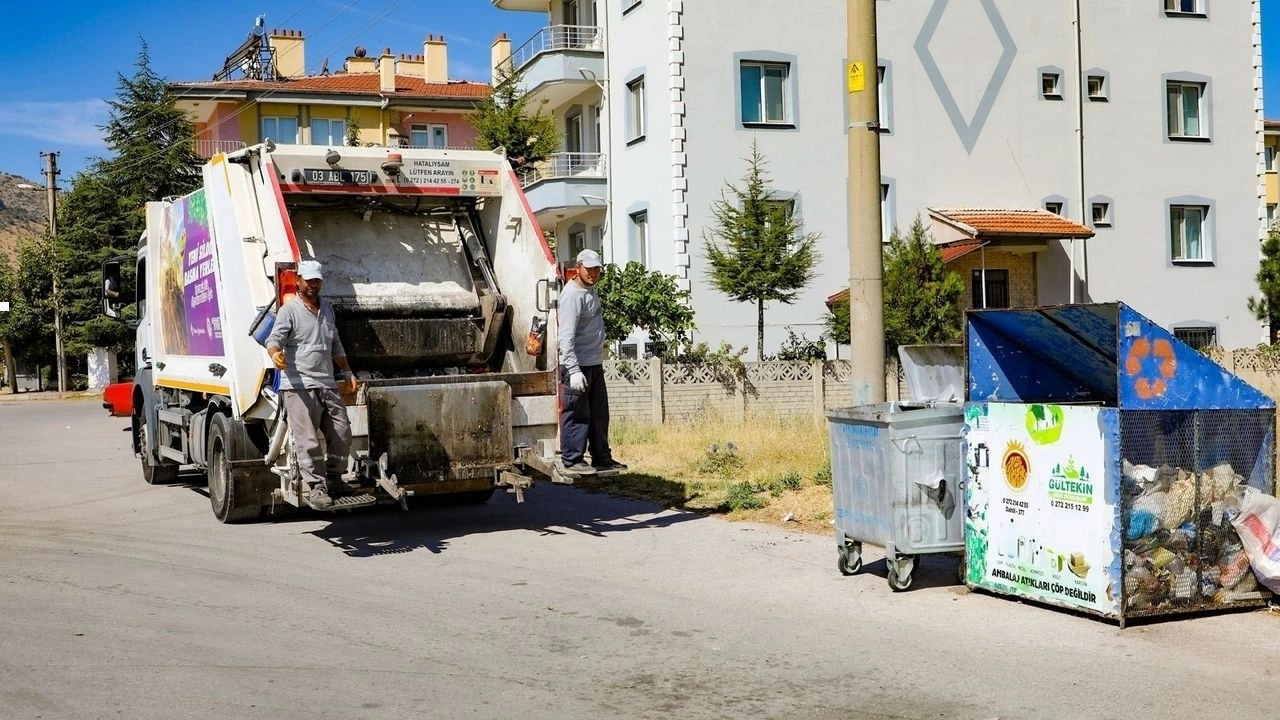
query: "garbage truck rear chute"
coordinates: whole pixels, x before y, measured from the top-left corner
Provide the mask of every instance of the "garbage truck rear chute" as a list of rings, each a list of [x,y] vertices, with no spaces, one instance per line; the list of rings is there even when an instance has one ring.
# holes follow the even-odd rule
[[[324,297],[332,303],[343,342],[359,383],[355,395],[344,397],[354,436],[346,479],[360,502],[406,502],[411,495],[448,495],[479,502],[503,485],[522,499],[535,471],[550,470],[557,427],[554,342],[532,357],[525,350],[525,335],[536,320],[554,338],[555,314],[550,312],[559,283],[553,257],[506,158],[491,152],[279,145],[267,143],[215,157],[202,168],[202,186],[185,197],[147,204],[147,226],[138,246],[136,303],[138,311],[133,439],[147,482],[172,481],[181,465],[193,465],[207,474],[214,513],[222,521],[252,519],[267,509],[305,504],[306,489],[299,476],[272,363],[262,346],[278,308],[297,291],[296,263],[313,258],[325,265]],[[119,262],[104,263],[104,283],[119,282]],[[104,299],[104,313],[118,315],[118,302]]]

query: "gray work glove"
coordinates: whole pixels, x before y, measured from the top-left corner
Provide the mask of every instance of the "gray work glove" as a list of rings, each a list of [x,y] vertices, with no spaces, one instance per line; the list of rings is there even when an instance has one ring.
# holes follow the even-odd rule
[[[570,375],[569,384],[571,389],[577,392],[585,392],[587,388],[587,381],[584,374],[581,372],[574,372]]]

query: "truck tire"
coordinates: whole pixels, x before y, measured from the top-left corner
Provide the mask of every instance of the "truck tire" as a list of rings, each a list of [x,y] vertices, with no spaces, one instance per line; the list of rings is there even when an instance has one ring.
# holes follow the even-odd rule
[[[143,478],[146,483],[154,485],[176,482],[179,471],[178,464],[162,463],[158,464],[151,459],[151,453],[147,438],[147,430],[144,412],[139,408],[135,408],[132,418],[132,425],[135,438],[135,447],[141,460]]]
[[[247,504],[237,496],[235,480],[229,463],[233,460],[231,422],[225,414],[214,414],[210,425],[207,461],[208,490],[213,513],[220,522],[230,523],[256,519],[262,508],[255,502]]]

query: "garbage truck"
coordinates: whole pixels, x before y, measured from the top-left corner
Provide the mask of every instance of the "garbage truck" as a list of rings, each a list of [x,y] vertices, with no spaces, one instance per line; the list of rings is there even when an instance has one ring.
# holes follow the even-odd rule
[[[408,504],[412,497],[443,496],[452,502],[481,503],[502,487],[522,501],[537,474],[553,475],[557,423],[555,342],[534,342],[529,333],[554,335],[558,269],[514,173],[501,151],[280,145],[269,142],[215,156],[201,168],[201,186],[185,196],[146,203],[146,227],[133,256],[103,263],[103,313],[114,318],[136,315],[136,364],[131,419],[132,443],[146,483],[174,481],[183,467],[205,474],[214,516],[224,522],[252,520],[306,505],[307,484],[302,482],[273,363],[264,346],[277,310],[298,291],[298,263],[317,259],[326,268],[323,295],[334,307],[337,326],[357,381],[355,393],[342,396],[354,435],[338,509],[382,503]]]

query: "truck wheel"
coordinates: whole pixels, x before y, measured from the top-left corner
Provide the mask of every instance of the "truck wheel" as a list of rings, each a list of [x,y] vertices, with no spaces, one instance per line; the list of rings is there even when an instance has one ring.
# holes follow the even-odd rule
[[[152,461],[148,444],[145,417],[141,411],[136,411],[132,416],[132,424],[135,437],[135,445],[141,460],[143,479],[147,484],[164,484],[174,482],[177,478],[179,471],[179,466],[175,464],[157,464]]]
[[[230,422],[226,416],[220,413],[214,415],[210,428],[207,461],[208,490],[213,513],[218,520],[224,523],[238,522],[253,519],[259,515],[261,508],[256,504],[246,505],[238,504],[234,477],[231,471],[229,447],[231,435]]]

